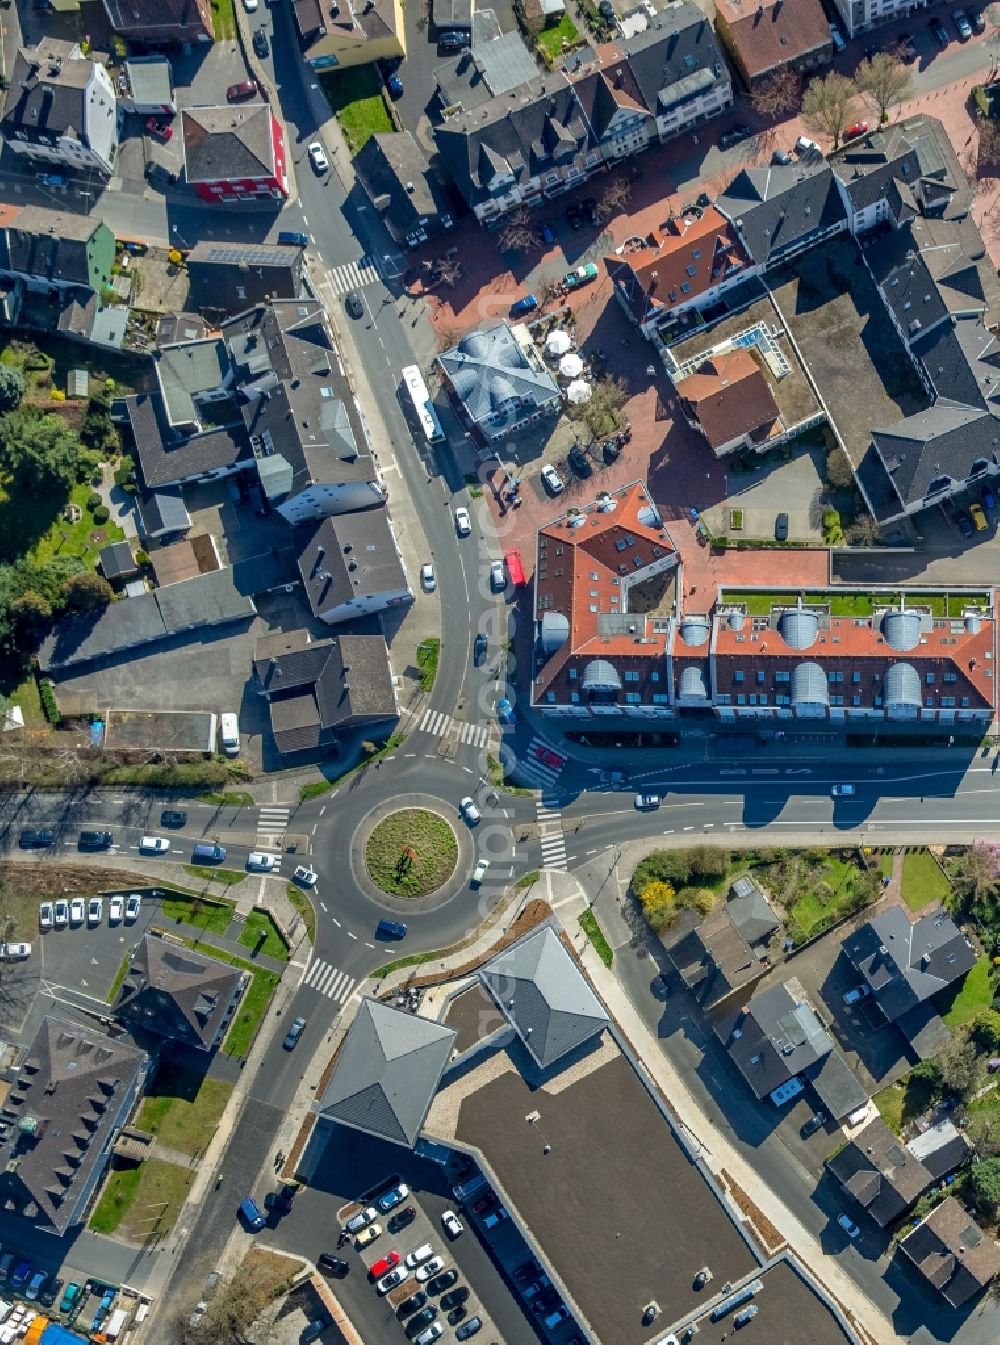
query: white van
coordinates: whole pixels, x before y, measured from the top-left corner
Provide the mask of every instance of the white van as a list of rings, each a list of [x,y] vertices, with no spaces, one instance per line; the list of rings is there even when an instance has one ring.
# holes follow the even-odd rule
[[[220,717],[220,739],[223,750],[227,755],[234,756],[238,755],[240,751],[240,737],[238,716],[234,713],[223,713]]]

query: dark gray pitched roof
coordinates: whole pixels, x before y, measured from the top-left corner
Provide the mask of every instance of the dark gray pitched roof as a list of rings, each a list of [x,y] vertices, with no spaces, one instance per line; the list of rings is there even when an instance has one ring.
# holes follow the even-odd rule
[[[326,640],[312,641],[303,627],[287,632],[277,632],[258,638],[255,646],[253,666],[255,678],[260,689],[265,694],[275,695],[313,686],[329,657],[331,642]]]
[[[954,1308],[961,1307],[979,1293],[1000,1271],[1000,1249],[992,1238],[978,1227],[956,1198],[950,1196],[940,1203],[900,1244],[902,1250],[920,1272]]]
[[[191,526],[191,520],[179,489],[168,489],[160,491],[154,491],[142,497],[139,502],[139,511],[146,536],[155,536],[164,532],[188,530]]]
[[[1000,427],[993,416],[980,410],[940,402],[889,427],[872,429],[872,440],[894,488],[903,505],[924,500],[934,482],[948,477],[961,482],[972,474],[973,463],[990,460],[1000,449]]]
[[[481,980],[538,1065],[547,1068],[602,1030],[609,1022],[604,1009],[554,929],[546,925],[499,954],[480,970]]]
[[[107,545],[99,551],[100,566],[105,578],[111,581],[127,575],[131,576],[137,572],[138,568],[129,543],[125,540]]]
[[[250,103],[184,109],[181,114],[186,171],[188,182],[266,178],[274,174],[274,153],[270,110],[267,105]]]
[[[336,1066],[320,1105],[321,1114],[341,1123],[410,1147],[415,1144],[456,1038],[455,1030],[421,1017],[397,1010],[367,997],[363,999],[338,1056]]]
[[[678,103],[695,96],[716,81],[730,81],[710,21],[694,3],[685,3],[660,9],[654,22],[643,31],[618,43],[625,53],[646,106],[655,113],[666,112]]]
[[[392,531],[387,510],[380,506],[327,518],[310,531],[303,530],[299,540],[298,566],[312,612],[318,615],[346,605],[357,599],[408,590],[408,582]]]
[[[134,446],[141,467],[144,484],[151,490],[216,470],[253,461],[253,452],[246,430],[238,418],[238,410],[233,403],[214,404],[213,413],[218,415],[230,407],[235,421],[193,436],[177,436],[167,424],[159,394],[142,393],[125,399]]]
[[[840,1183],[868,1212],[880,1227],[885,1228],[908,1210],[932,1183],[933,1177],[921,1161],[908,1150],[881,1118],[876,1118],[863,1128],[851,1141],[828,1161],[827,1166]]]
[[[762,891],[751,876],[744,874],[732,884],[732,897],[724,909],[729,918],[748,944],[753,944],[765,938],[778,928],[780,923]]]
[[[468,111],[481,106],[492,98],[499,98],[525,85],[537,76],[537,66],[518,32],[514,30],[494,36],[491,40],[483,41],[474,33],[472,48],[445,62],[435,69],[434,76],[443,106],[458,106]]]
[[[425,152],[409,132],[378,133],[370,138],[353,160],[354,171],[373,204],[397,242],[405,243],[408,235],[418,230],[431,235],[452,223],[454,211],[448,194],[431,170]]]
[[[189,252],[186,264],[191,287],[190,301],[197,309],[229,314],[244,312],[247,308],[268,298],[296,298],[301,290],[305,251],[297,246],[244,243],[235,244],[202,240]]]
[[[966,211],[972,196],[944,127],[934,117],[916,117],[871,133],[852,142],[830,160],[831,166],[845,188],[854,210],[861,211],[901,186],[917,208],[931,209],[949,216]]]
[[[912,923],[900,907],[894,905],[845,938],[843,946],[846,956],[869,985],[876,1002],[889,1021],[895,1021],[909,1010],[964,975],[975,963],[975,953],[950,916],[942,912],[929,914]]]
[[[114,1005],[114,1014],[133,1029],[141,1029],[200,1049],[211,1049],[216,1043],[234,1000],[248,979],[246,973],[201,953],[147,933],[136,948]]]
[[[767,265],[788,249],[815,233],[846,222],[846,213],[831,168],[824,159],[817,157],[785,165],[770,165],[742,170],[715,201],[716,207],[735,223],[755,264]]]
[[[968,1161],[974,1152],[963,1134],[951,1120],[943,1120],[923,1131],[908,1142],[906,1148],[921,1161],[933,1180],[939,1180]]]
[[[50,1016],[44,1018],[26,1051],[19,1075],[5,1098],[4,1112],[16,1119],[3,1121],[0,1131],[0,1215],[24,1219],[37,1227],[61,1234],[81,1217],[91,1189],[90,1179],[103,1160],[118,1127],[125,1121],[145,1068],[147,1056],[125,1038],[110,1038],[93,1028]]]
[[[196,36],[201,32],[211,35],[211,25],[205,21],[197,0],[103,0],[113,30],[126,35],[146,33],[161,41],[176,41],[185,36]]]
[[[91,279],[88,244],[102,223],[86,216],[34,206],[25,206],[18,213],[13,223],[0,231],[0,268],[46,279],[89,286]]]
[[[23,130],[32,140],[43,134],[53,137],[67,136],[86,143],[85,128],[86,119],[85,90],[92,73],[92,62],[88,59],[69,59],[76,44],[47,37],[37,47],[18,50],[0,118],[5,137],[13,139],[16,130]]]
[[[775,985],[754,995],[741,1013],[718,1024],[717,1033],[758,1098],[763,1098],[797,1074],[819,1062],[832,1050],[832,1042],[809,1003],[800,995],[801,987],[794,981]]]

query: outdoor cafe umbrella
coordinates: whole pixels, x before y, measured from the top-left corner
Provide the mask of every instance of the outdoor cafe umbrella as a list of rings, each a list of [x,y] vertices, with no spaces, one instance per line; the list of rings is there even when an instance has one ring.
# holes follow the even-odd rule
[[[584,404],[590,400],[592,395],[592,389],[589,383],[582,379],[577,379],[570,383],[566,392],[567,399],[574,404],[580,405]]]
[[[557,329],[550,333],[546,340],[545,345],[546,352],[551,356],[561,356],[572,349],[572,341],[568,333],[561,329]]]
[[[571,352],[564,355],[560,361],[558,368],[561,375],[571,379],[576,378],[582,373],[584,366],[583,361],[578,353]]]

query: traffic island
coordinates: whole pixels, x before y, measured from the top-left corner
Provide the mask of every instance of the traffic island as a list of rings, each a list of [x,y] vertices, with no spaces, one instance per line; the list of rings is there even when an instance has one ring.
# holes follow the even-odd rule
[[[453,876],[457,865],[459,849],[455,830],[443,816],[424,808],[407,808],[392,812],[374,826],[365,844],[364,859],[369,878],[385,893],[396,898],[414,899],[428,896],[437,891]]]

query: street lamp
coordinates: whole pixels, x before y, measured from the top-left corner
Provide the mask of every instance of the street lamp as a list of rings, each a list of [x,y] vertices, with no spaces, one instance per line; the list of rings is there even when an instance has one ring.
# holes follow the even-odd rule
[[[178,226],[175,224],[171,226],[172,235],[179,239],[183,246],[187,248],[192,247],[180,232]]]

